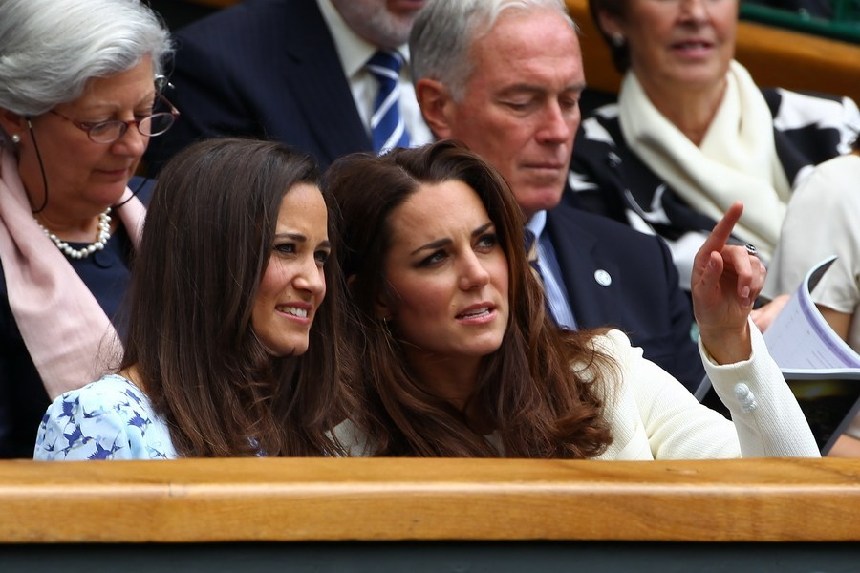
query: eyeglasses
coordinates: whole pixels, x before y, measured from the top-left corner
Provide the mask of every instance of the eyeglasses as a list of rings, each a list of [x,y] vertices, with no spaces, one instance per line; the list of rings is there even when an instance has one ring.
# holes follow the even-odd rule
[[[157,113],[149,116],[126,121],[117,119],[95,122],[82,122],[62,114],[52,109],[50,113],[69,121],[79,129],[87,133],[89,139],[97,143],[111,143],[121,138],[127,131],[130,125],[134,124],[143,136],[154,137],[164,134],[173,124],[175,120],[181,113],[163,96],[159,94],[158,99],[169,107],[170,111]]]

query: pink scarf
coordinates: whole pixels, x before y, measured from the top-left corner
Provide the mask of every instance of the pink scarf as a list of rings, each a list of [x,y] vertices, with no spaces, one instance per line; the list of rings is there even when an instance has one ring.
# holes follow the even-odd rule
[[[33,219],[31,208],[12,153],[0,149],[0,255],[6,279],[9,301],[15,321],[51,399],[62,393],[82,386],[94,380],[103,373],[110,358],[114,357],[120,348],[117,333],[92,293],[79,278],[75,270]],[[139,245],[145,211],[140,201],[135,197],[116,210],[135,247]],[[131,198],[131,191],[127,187],[121,201]]]

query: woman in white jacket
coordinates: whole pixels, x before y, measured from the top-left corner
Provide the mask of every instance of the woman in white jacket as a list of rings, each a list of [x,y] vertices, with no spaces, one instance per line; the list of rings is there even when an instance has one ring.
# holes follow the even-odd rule
[[[818,456],[818,450],[801,411],[748,315],[764,280],[765,268],[750,249],[725,244],[743,208],[735,203],[699,251],[693,276],[693,296],[701,333],[700,350],[707,373],[733,417],[733,422],[701,405],[676,379],[645,359],[621,331],[558,331],[546,314],[541,284],[529,267],[524,243],[522,214],[502,176],[474,154],[448,140],[420,148],[396,151],[383,156],[352,155],[335,163],[325,181],[341,212],[342,247],[336,250],[350,285],[349,298],[362,335],[355,338],[366,361],[356,381],[364,404],[334,431],[341,443],[355,455],[480,456],[640,459],[754,456]]]

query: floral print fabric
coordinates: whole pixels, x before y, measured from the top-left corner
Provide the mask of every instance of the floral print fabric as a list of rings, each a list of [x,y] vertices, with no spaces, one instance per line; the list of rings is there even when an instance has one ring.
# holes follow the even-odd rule
[[[33,457],[40,460],[133,459],[164,459],[177,457],[166,425],[153,409],[149,399],[135,384],[123,377],[115,374],[109,374],[79,389],[62,394],[56,398],[43,417],[38,431]]]

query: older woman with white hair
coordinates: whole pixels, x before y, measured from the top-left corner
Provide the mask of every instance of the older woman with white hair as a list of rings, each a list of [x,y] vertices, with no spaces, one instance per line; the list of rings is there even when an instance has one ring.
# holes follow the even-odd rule
[[[52,397],[90,382],[102,368],[99,356],[114,355],[117,328],[122,329],[118,311],[129,277],[129,260],[136,246],[145,210],[141,185],[128,186],[150,138],[166,132],[178,113],[161,95],[157,82],[163,57],[172,50],[169,34],[156,15],[138,0],[4,0],[0,6],[0,273],[0,457],[31,457],[39,421]]]

